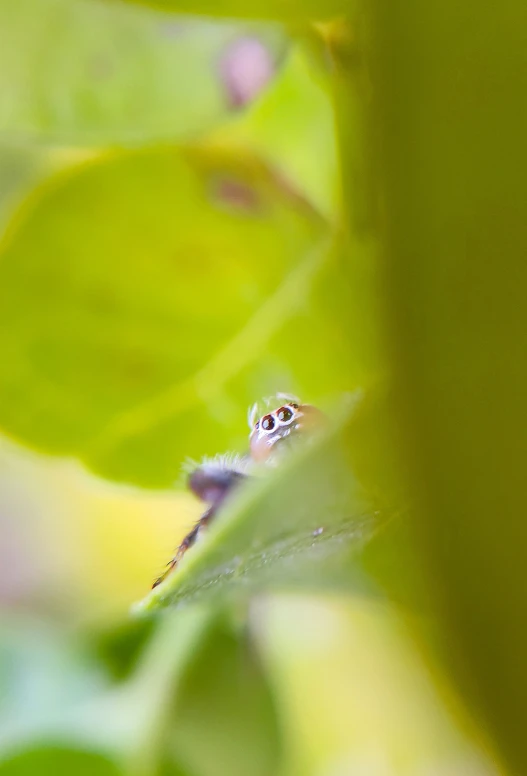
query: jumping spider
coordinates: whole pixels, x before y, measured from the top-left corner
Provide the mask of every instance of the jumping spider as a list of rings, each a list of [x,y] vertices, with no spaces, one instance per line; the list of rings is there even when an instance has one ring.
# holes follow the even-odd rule
[[[153,583],[152,588],[156,587],[173,571],[189,548],[193,546],[203,530],[214,518],[226,498],[242,482],[248,479],[255,468],[260,465],[269,466],[276,466],[295,439],[309,435],[325,424],[325,415],[314,406],[300,403],[296,398],[285,394],[277,394],[274,400],[264,400],[267,412],[259,418],[259,405],[254,405],[249,412],[248,418],[251,431],[249,437],[249,451],[246,455],[220,454],[212,458],[205,458],[200,465],[194,465],[188,476],[188,486],[193,493],[208,506],[206,510],[178,547],[175,555],[167,565],[166,571]],[[272,401],[281,402],[276,409],[269,410]]]

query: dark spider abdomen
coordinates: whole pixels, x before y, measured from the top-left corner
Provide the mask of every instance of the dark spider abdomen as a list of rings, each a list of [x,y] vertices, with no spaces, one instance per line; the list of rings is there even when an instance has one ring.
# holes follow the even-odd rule
[[[196,496],[206,503],[213,505],[219,505],[230,491],[242,481],[246,479],[246,475],[238,471],[215,467],[209,464],[198,468],[188,477],[188,486]]]

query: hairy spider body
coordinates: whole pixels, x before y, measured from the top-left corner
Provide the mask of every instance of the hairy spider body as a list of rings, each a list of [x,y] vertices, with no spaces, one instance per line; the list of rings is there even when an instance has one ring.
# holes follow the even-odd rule
[[[261,415],[258,406],[254,404],[249,413],[249,424],[251,428],[249,439],[249,453],[244,456],[228,454],[220,454],[212,458],[207,458],[189,472],[187,484],[191,491],[201,500],[209,506],[192,529],[184,538],[165,571],[153,584],[153,588],[160,584],[176,567],[188,549],[194,545],[203,530],[215,516],[225,500],[239,485],[250,477],[253,469],[258,465],[275,466],[294,440],[298,437],[308,435],[325,424],[325,415],[314,406],[300,403],[296,398],[283,394],[278,394],[274,401],[283,400],[279,407]],[[273,400],[265,400],[267,410]]]

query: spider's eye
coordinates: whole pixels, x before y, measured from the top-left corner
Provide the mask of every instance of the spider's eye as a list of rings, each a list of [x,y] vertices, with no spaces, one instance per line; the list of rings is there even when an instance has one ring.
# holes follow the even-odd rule
[[[260,424],[261,428],[265,431],[270,431],[274,428],[275,424],[275,421],[272,415],[266,415],[261,419]]]
[[[288,407],[282,407],[277,410],[276,415],[279,421],[284,423],[290,421],[293,416],[293,411]]]
[[[289,406],[295,409],[299,409],[299,404],[291,402],[289,402]]]

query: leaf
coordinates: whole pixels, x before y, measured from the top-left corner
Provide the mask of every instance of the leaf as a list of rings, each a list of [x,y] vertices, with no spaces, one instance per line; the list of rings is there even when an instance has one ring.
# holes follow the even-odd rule
[[[126,0],[134,4],[146,5],[160,10],[177,13],[219,17],[264,19],[303,20],[319,20],[341,15],[350,11],[350,0],[332,0],[322,3],[317,0],[286,0],[275,0],[248,4],[238,0]]]
[[[262,392],[260,359],[271,377],[269,391],[281,389],[290,380],[292,359],[301,364],[304,352],[326,351],[327,325],[315,309],[312,314],[318,326],[310,342],[300,340],[293,350],[290,339],[305,326],[305,300],[327,259],[326,245],[313,249],[323,232],[321,220],[256,161],[194,151],[157,150],[148,152],[110,155],[58,176],[35,193],[15,220],[0,249],[0,424],[6,432],[44,451],[77,456],[106,476],[152,485],[172,484],[184,458],[241,445],[246,408]],[[346,377],[337,361],[317,377],[319,388],[335,384],[335,371]]]
[[[414,533],[428,572],[436,612],[444,629],[444,644],[463,694],[477,715],[482,730],[494,735],[512,773],[527,773],[525,722],[527,715],[527,623],[525,613],[527,523],[525,516],[527,353],[527,277],[526,160],[527,112],[520,108],[527,83],[526,4],[508,0],[497,14],[483,4],[434,1],[425,5],[417,3],[373,4],[372,63],[376,79],[379,173],[385,219],[382,264],[385,309],[389,312],[386,329],[394,390],[391,414],[399,420],[398,449],[416,506],[413,511]]]
[[[161,766],[167,766],[167,772],[180,772],[179,764],[170,761],[169,752],[171,737],[171,715],[175,700],[178,696],[181,684],[196,652],[202,643],[207,643],[215,617],[212,612],[202,607],[192,607],[183,612],[177,619],[165,618],[158,621],[154,635],[143,652],[135,672],[125,685],[117,690],[110,699],[110,705],[105,710],[109,723],[121,716],[130,719],[122,737],[122,749],[129,764],[137,773],[153,773]],[[94,705],[94,711],[104,710],[104,704]]]
[[[251,149],[272,164],[328,219],[335,218],[338,206],[339,170],[335,126],[329,80],[321,68],[318,73],[304,46],[296,45],[290,51],[281,71],[270,86],[245,112],[213,131],[212,136],[214,142]]]
[[[247,629],[235,627],[221,611],[196,650],[180,684],[170,722],[169,746],[177,761],[183,763],[189,772],[206,776],[267,776],[279,771],[280,740],[277,717],[267,680],[253,644],[249,641]]]
[[[106,627],[94,634],[92,629],[90,636],[92,648],[96,655],[99,663],[104,666],[114,681],[122,681],[130,676],[136,668],[141,655],[153,634],[155,624],[153,620],[127,620],[121,622],[113,623],[110,628]]]
[[[8,220],[12,204],[38,179],[38,175],[43,166],[41,156],[36,150],[0,145],[0,226],[4,227],[4,222]]]
[[[229,113],[233,106],[221,65],[237,41],[249,38],[259,43],[268,61],[269,79],[286,45],[283,33],[277,25],[250,26],[232,22],[216,23],[204,20],[182,19],[144,9],[83,0],[20,0],[14,4],[7,0],[0,0],[0,135],[20,142],[21,138],[65,144],[90,145],[139,145],[157,140],[187,137],[215,124]]]
[[[53,773],[59,776],[69,776],[74,773],[78,776],[91,776],[95,772],[101,776],[119,776],[122,772],[118,765],[102,755],[85,750],[47,745],[42,745],[37,747],[28,749],[0,762],[0,775],[5,776],[31,776],[36,773]]]
[[[387,517],[357,479],[348,446],[353,437],[353,423],[344,412],[329,432],[294,456],[277,470],[257,481],[252,481],[232,499],[231,503],[209,527],[205,538],[190,550],[176,569],[137,606],[136,613],[146,613],[197,599],[213,600],[237,593],[244,595],[265,589],[330,587],[340,589],[356,589],[368,587],[350,558],[359,553]]]
[[[68,748],[88,741],[88,748],[97,748],[98,736],[93,727],[82,725],[71,713],[73,709],[78,710],[91,701],[94,695],[104,693],[108,684],[103,672],[85,647],[74,644],[57,629],[39,622],[3,617],[0,647],[0,768],[22,768],[22,763],[18,764],[17,754],[29,746],[37,748],[45,741],[61,742]],[[3,765],[5,759],[9,764]]]
[[[177,621],[160,618],[153,624],[128,623],[128,637],[133,641],[141,637],[142,649],[137,652],[138,645],[126,641],[126,633],[121,632],[118,651],[113,649],[111,672],[118,675],[119,683],[113,683],[90,651],[91,644],[67,637],[50,627],[30,621],[23,628],[18,622],[6,622],[0,643],[0,681],[1,685],[0,720],[0,772],[21,772],[42,756],[44,763],[56,761],[58,769],[69,758],[68,751],[80,757],[85,753],[101,760],[101,768],[108,762],[114,768],[137,766],[137,772],[150,772],[164,760],[167,748],[166,735],[170,728],[170,715],[179,685],[199,644],[207,640],[213,618],[208,611],[194,607],[179,615]],[[129,674],[130,651],[134,654],[135,671]]]
[[[103,726],[110,731],[109,741],[119,753],[121,762],[128,765],[127,771],[136,773],[197,774],[201,776],[241,773],[245,776],[262,776],[276,772],[279,749],[277,720],[268,685],[245,628],[240,628],[226,609],[194,606],[178,613],[176,617],[163,617],[148,621],[131,621],[113,640],[111,668],[114,675],[117,667],[120,681],[105,697],[94,697],[91,711],[82,718],[85,725]],[[147,626],[149,638],[135,658],[135,672],[129,673],[129,653],[126,634],[136,643],[138,625],[143,632]],[[123,668],[128,673],[123,682]]]

